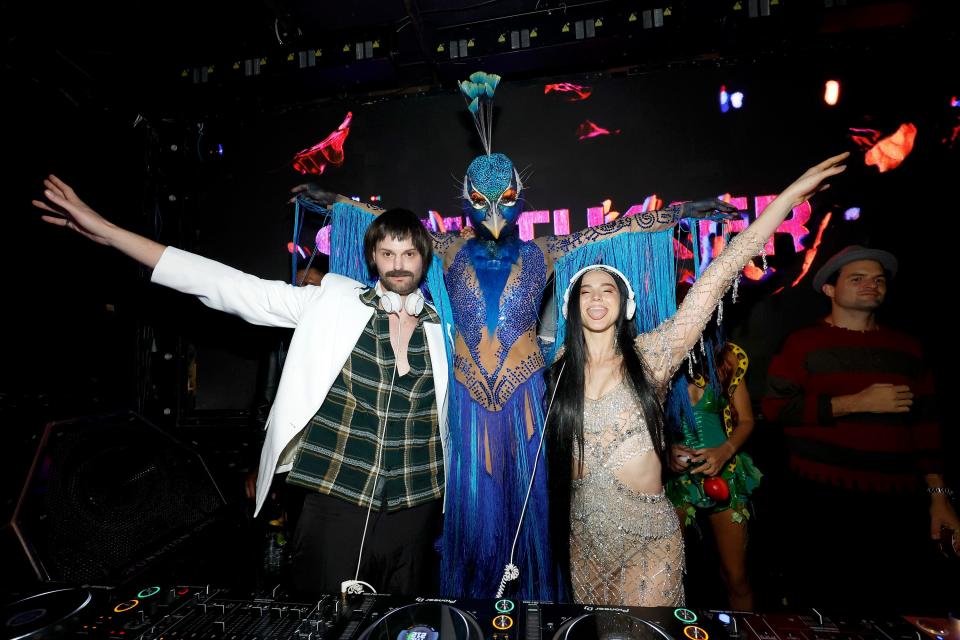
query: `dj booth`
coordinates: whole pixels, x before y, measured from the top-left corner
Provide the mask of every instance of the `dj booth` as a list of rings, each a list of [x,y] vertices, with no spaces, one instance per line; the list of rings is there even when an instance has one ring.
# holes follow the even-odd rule
[[[313,603],[290,601],[278,592],[269,597],[250,597],[210,586],[144,584],[124,589],[61,588],[35,594],[7,605],[1,614],[6,639],[63,637],[111,640],[608,640],[947,640],[952,637],[945,619],[867,618],[815,610],[793,614],[761,614],[687,608],[646,608],[530,602],[508,599],[464,600],[376,595],[326,596]]]
[[[960,640],[955,620],[905,618],[889,613],[880,617],[865,617],[844,612],[813,609],[784,614],[761,614],[691,608],[639,608],[496,599],[463,600],[389,595],[326,596],[307,603],[270,584],[239,586],[226,575],[247,552],[222,553],[227,563],[205,573],[191,570],[237,537],[237,527],[221,515],[229,509],[204,460],[190,447],[133,413],[50,423],[40,438],[36,453],[12,515],[0,531],[3,584],[14,587],[12,595],[1,601],[0,623],[6,639],[80,638],[110,640],[821,640]],[[184,551],[191,542],[195,548],[193,556]]]

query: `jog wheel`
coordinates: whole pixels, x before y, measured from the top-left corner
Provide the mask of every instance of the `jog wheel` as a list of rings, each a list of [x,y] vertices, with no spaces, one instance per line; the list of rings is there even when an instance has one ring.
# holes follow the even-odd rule
[[[623,613],[605,611],[582,615],[571,619],[559,627],[552,640],[673,640],[671,637],[647,621]]]
[[[4,638],[11,640],[19,640],[27,638],[36,639],[56,636],[62,633],[74,617],[92,601],[92,595],[88,590],[79,588],[65,588],[36,594],[4,606],[0,618],[3,622]]]
[[[359,640],[483,640],[483,632],[474,618],[469,614],[453,606],[439,603],[422,603],[401,607],[389,612],[362,633]]]

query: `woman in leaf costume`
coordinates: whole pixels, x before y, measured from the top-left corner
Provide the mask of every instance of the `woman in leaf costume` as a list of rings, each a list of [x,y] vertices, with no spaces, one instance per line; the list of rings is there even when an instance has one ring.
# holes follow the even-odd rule
[[[746,352],[736,344],[722,340],[714,323],[714,330],[705,333],[703,353],[688,380],[688,390],[695,420],[693,427],[684,421],[682,427],[684,441],[671,447],[670,468],[679,474],[666,483],[666,493],[677,508],[681,521],[686,525],[694,524],[699,513],[706,513],[714,536],[731,607],[741,610],[753,610],[753,594],[746,568],[747,524],[750,514],[748,506],[750,495],[758,485],[762,476],[749,455],[740,450],[754,429],[754,419],[748,391],[743,383],[749,362]]]

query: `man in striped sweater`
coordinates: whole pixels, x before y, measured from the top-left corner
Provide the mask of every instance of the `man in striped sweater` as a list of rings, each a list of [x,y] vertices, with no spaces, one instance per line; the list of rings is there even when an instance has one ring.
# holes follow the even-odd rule
[[[831,313],[816,325],[791,334],[769,368],[767,394],[763,402],[763,415],[783,425],[789,463],[786,530],[792,542],[787,552],[793,562],[790,589],[802,600],[815,604],[871,607],[889,605],[896,608],[927,605],[953,580],[938,580],[934,544],[924,541],[960,531],[960,522],[950,500],[952,491],[944,484],[940,426],[935,413],[932,376],[924,363],[921,345],[908,335],[878,325],[875,314],[885,299],[888,279],[896,273],[897,261],[891,253],[852,245],[834,255],[816,274],[812,285],[831,299]],[[953,547],[960,551],[960,536],[953,535]]]

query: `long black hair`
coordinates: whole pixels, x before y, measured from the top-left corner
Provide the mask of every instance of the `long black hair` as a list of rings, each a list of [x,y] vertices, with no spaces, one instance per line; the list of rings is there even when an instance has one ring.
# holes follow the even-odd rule
[[[584,451],[584,434],[583,421],[584,409],[585,365],[588,355],[583,331],[580,301],[581,276],[572,285],[569,297],[564,353],[547,371],[548,394],[553,400],[546,426],[546,459],[549,463],[548,486],[550,497],[550,528],[554,557],[569,585],[569,538],[571,526],[571,485],[575,460],[582,462]],[[663,462],[665,449],[663,410],[646,366],[634,348],[636,333],[634,323],[625,317],[628,294],[626,284],[618,275],[610,273],[620,294],[620,310],[615,326],[615,338],[618,351],[622,357],[623,374],[636,398],[643,413],[657,455]]]

